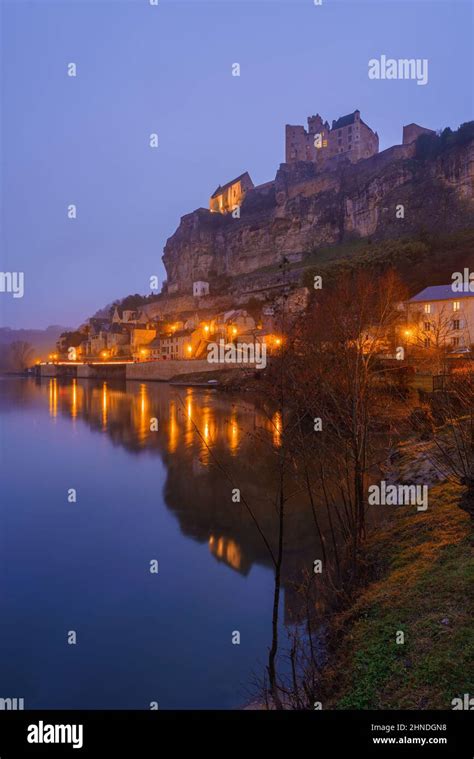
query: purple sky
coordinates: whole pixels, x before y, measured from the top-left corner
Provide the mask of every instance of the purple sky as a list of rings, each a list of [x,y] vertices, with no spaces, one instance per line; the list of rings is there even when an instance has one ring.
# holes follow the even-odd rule
[[[174,232],[182,215],[206,204],[215,187],[248,169],[255,184],[272,179],[284,155],[284,123],[305,123],[306,116],[318,112],[330,121],[359,107],[363,119],[379,133],[381,149],[401,142],[402,125],[413,121],[435,129],[457,125],[472,118],[472,4],[463,0],[347,2],[325,0],[319,8],[310,0],[193,1],[161,0],[156,8],[147,1],[2,0],[2,197],[1,270],[25,273],[25,294],[21,300],[0,292],[0,320],[3,327],[44,327],[53,323],[75,326],[110,301],[134,292],[148,293],[150,275],[165,277],[161,257],[165,240]],[[368,78],[368,60],[382,56],[429,59],[429,81],[425,87],[411,81],[373,81]],[[151,149],[147,143],[151,132],[159,134],[159,149]],[[67,205],[77,204],[77,220],[67,219]],[[67,77],[67,63],[77,64],[77,78]],[[241,77],[231,76],[231,65],[240,62]]]

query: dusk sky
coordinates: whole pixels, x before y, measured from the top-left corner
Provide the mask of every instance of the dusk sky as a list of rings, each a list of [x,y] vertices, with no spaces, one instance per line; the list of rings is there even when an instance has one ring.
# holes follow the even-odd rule
[[[77,326],[98,309],[117,298],[136,292],[148,294],[150,275],[166,276],[161,260],[165,240],[174,233],[181,216],[207,204],[215,187],[248,170],[255,184],[273,179],[284,156],[284,124],[306,124],[306,116],[318,113],[330,121],[358,108],[364,121],[379,133],[381,150],[402,141],[402,126],[413,121],[436,130],[472,119],[472,3],[460,0],[409,2],[367,2],[326,0],[317,8],[312,0],[215,2],[160,0],[156,8],[146,0],[4,2],[2,6],[2,271],[24,271],[25,293],[22,299],[0,292],[0,325],[14,327]],[[426,87],[411,81],[376,81],[368,79],[368,60],[383,55],[395,58],[427,58],[430,78]],[[77,205],[77,220],[67,219],[67,206]],[[149,135],[158,133],[159,148],[149,147]],[[67,64],[77,64],[77,77],[67,76]],[[241,77],[232,77],[232,63],[240,63]]]

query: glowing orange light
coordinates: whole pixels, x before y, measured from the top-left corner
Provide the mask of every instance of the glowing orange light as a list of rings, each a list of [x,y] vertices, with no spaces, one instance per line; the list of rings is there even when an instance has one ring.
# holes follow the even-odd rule
[[[176,417],[176,408],[173,400],[170,405],[169,432],[169,437],[168,442],[169,452],[172,453],[176,450],[178,437],[178,429]]]
[[[278,410],[273,416],[271,420],[272,424],[273,443],[275,447],[281,447],[282,431],[282,415]]]
[[[77,380],[74,378],[72,381],[72,394],[71,415],[73,419],[75,419],[77,415],[77,410],[78,406],[77,399]]]
[[[108,398],[107,385],[104,381],[102,391],[102,419],[103,427],[106,429],[107,425]]]

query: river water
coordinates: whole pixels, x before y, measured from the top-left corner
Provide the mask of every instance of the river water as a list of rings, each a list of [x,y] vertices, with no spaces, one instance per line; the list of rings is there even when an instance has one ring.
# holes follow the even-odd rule
[[[2,589],[0,596],[0,697],[24,698],[25,708],[147,709],[156,701],[160,708],[238,708],[254,697],[253,682],[263,674],[271,639],[273,572],[268,552],[244,504],[234,502],[231,491],[238,486],[272,545],[277,535],[275,460],[281,426],[278,415],[267,415],[254,401],[222,394],[213,389],[177,388],[158,383],[39,380],[3,377],[0,381],[0,443],[2,488],[0,562]],[[298,605],[294,579],[319,556],[307,503],[295,504],[288,515],[280,619],[281,642],[283,647]]]

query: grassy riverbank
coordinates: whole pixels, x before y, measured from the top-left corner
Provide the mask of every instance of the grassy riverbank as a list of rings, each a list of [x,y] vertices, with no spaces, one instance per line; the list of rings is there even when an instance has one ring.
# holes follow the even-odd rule
[[[473,589],[474,585],[473,530],[472,521],[458,506],[462,488],[449,483],[440,483],[431,488],[429,509],[425,512],[417,512],[411,507],[398,507],[393,520],[368,539],[365,555],[367,578],[350,608],[336,617],[332,637],[336,645],[330,671],[326,674],[324,689],[327,695],[324,709],[450,709],[453,698],[473,691],[474,633],[472,626]],[[404,644],[396,644],[397,631],[404,632]]]

